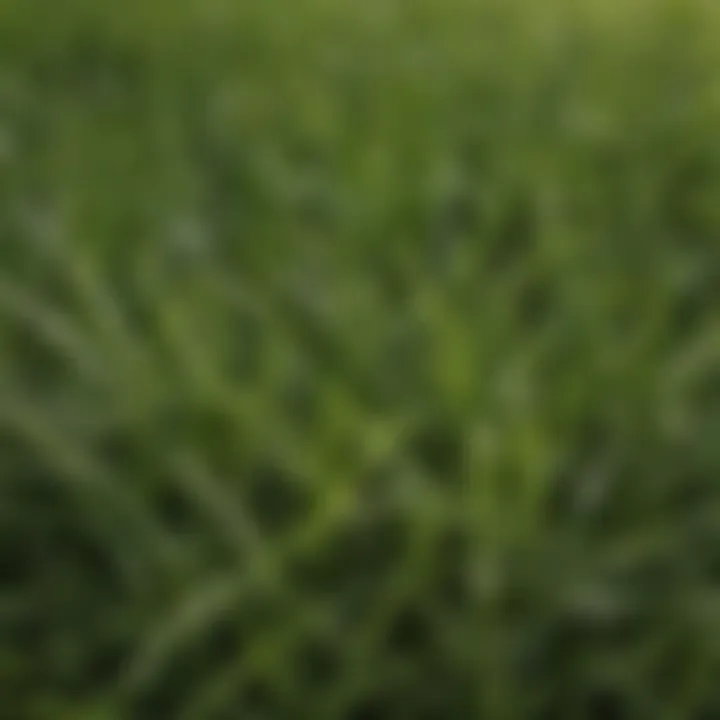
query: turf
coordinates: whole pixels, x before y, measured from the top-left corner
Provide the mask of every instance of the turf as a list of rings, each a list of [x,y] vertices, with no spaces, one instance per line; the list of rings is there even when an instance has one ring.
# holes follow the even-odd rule
[[[6,0],[0,6],[0,715],[9,720],[294,720],[428,720],[636,718],[704,720],[720,716],[720,176],[720,18],[712,3],[696,1],[298,0],[292,2],[170,1]]]

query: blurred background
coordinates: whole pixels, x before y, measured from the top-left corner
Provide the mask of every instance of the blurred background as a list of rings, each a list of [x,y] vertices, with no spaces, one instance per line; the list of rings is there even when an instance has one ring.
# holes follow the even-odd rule
[[[706,720],[720,717],[720,91],[720,10],[703,0],[303,0],[269,2],[229,0],[5,0],[0,6],[0,716],[9,720],[463,720],[636,718]]]

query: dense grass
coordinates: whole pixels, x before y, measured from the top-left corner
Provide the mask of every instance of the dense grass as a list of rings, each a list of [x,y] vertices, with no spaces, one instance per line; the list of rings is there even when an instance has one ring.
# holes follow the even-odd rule
[[[697,1],[299,0],[283,2],[175,1],[5,0],[0,7],[0,715],[9,720],[179,720],[601,718],[706,719],[720,716],[720,274],[720,66],[717,11]]]

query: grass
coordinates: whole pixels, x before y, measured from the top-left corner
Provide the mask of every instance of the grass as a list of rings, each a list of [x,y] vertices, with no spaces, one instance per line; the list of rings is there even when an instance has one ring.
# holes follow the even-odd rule
[[[720,69],[717,10],[698,0],[618,3],[440,0],[266,3],[62,0],[49,11],[39,0],[6,0],[0,9],[0,698],[9,720],[288,719],[642,718],[703,720],[720,714],[719,542],[720,538]]]

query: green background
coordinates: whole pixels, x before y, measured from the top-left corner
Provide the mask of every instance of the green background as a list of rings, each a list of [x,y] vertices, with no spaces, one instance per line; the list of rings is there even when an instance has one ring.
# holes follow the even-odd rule
[[[720,10],[700,0],[392,0],[196,1],[6,0],[0,6],[0,716],[9,720],[170,720],[632,718],[709,720],[720,715]]]

